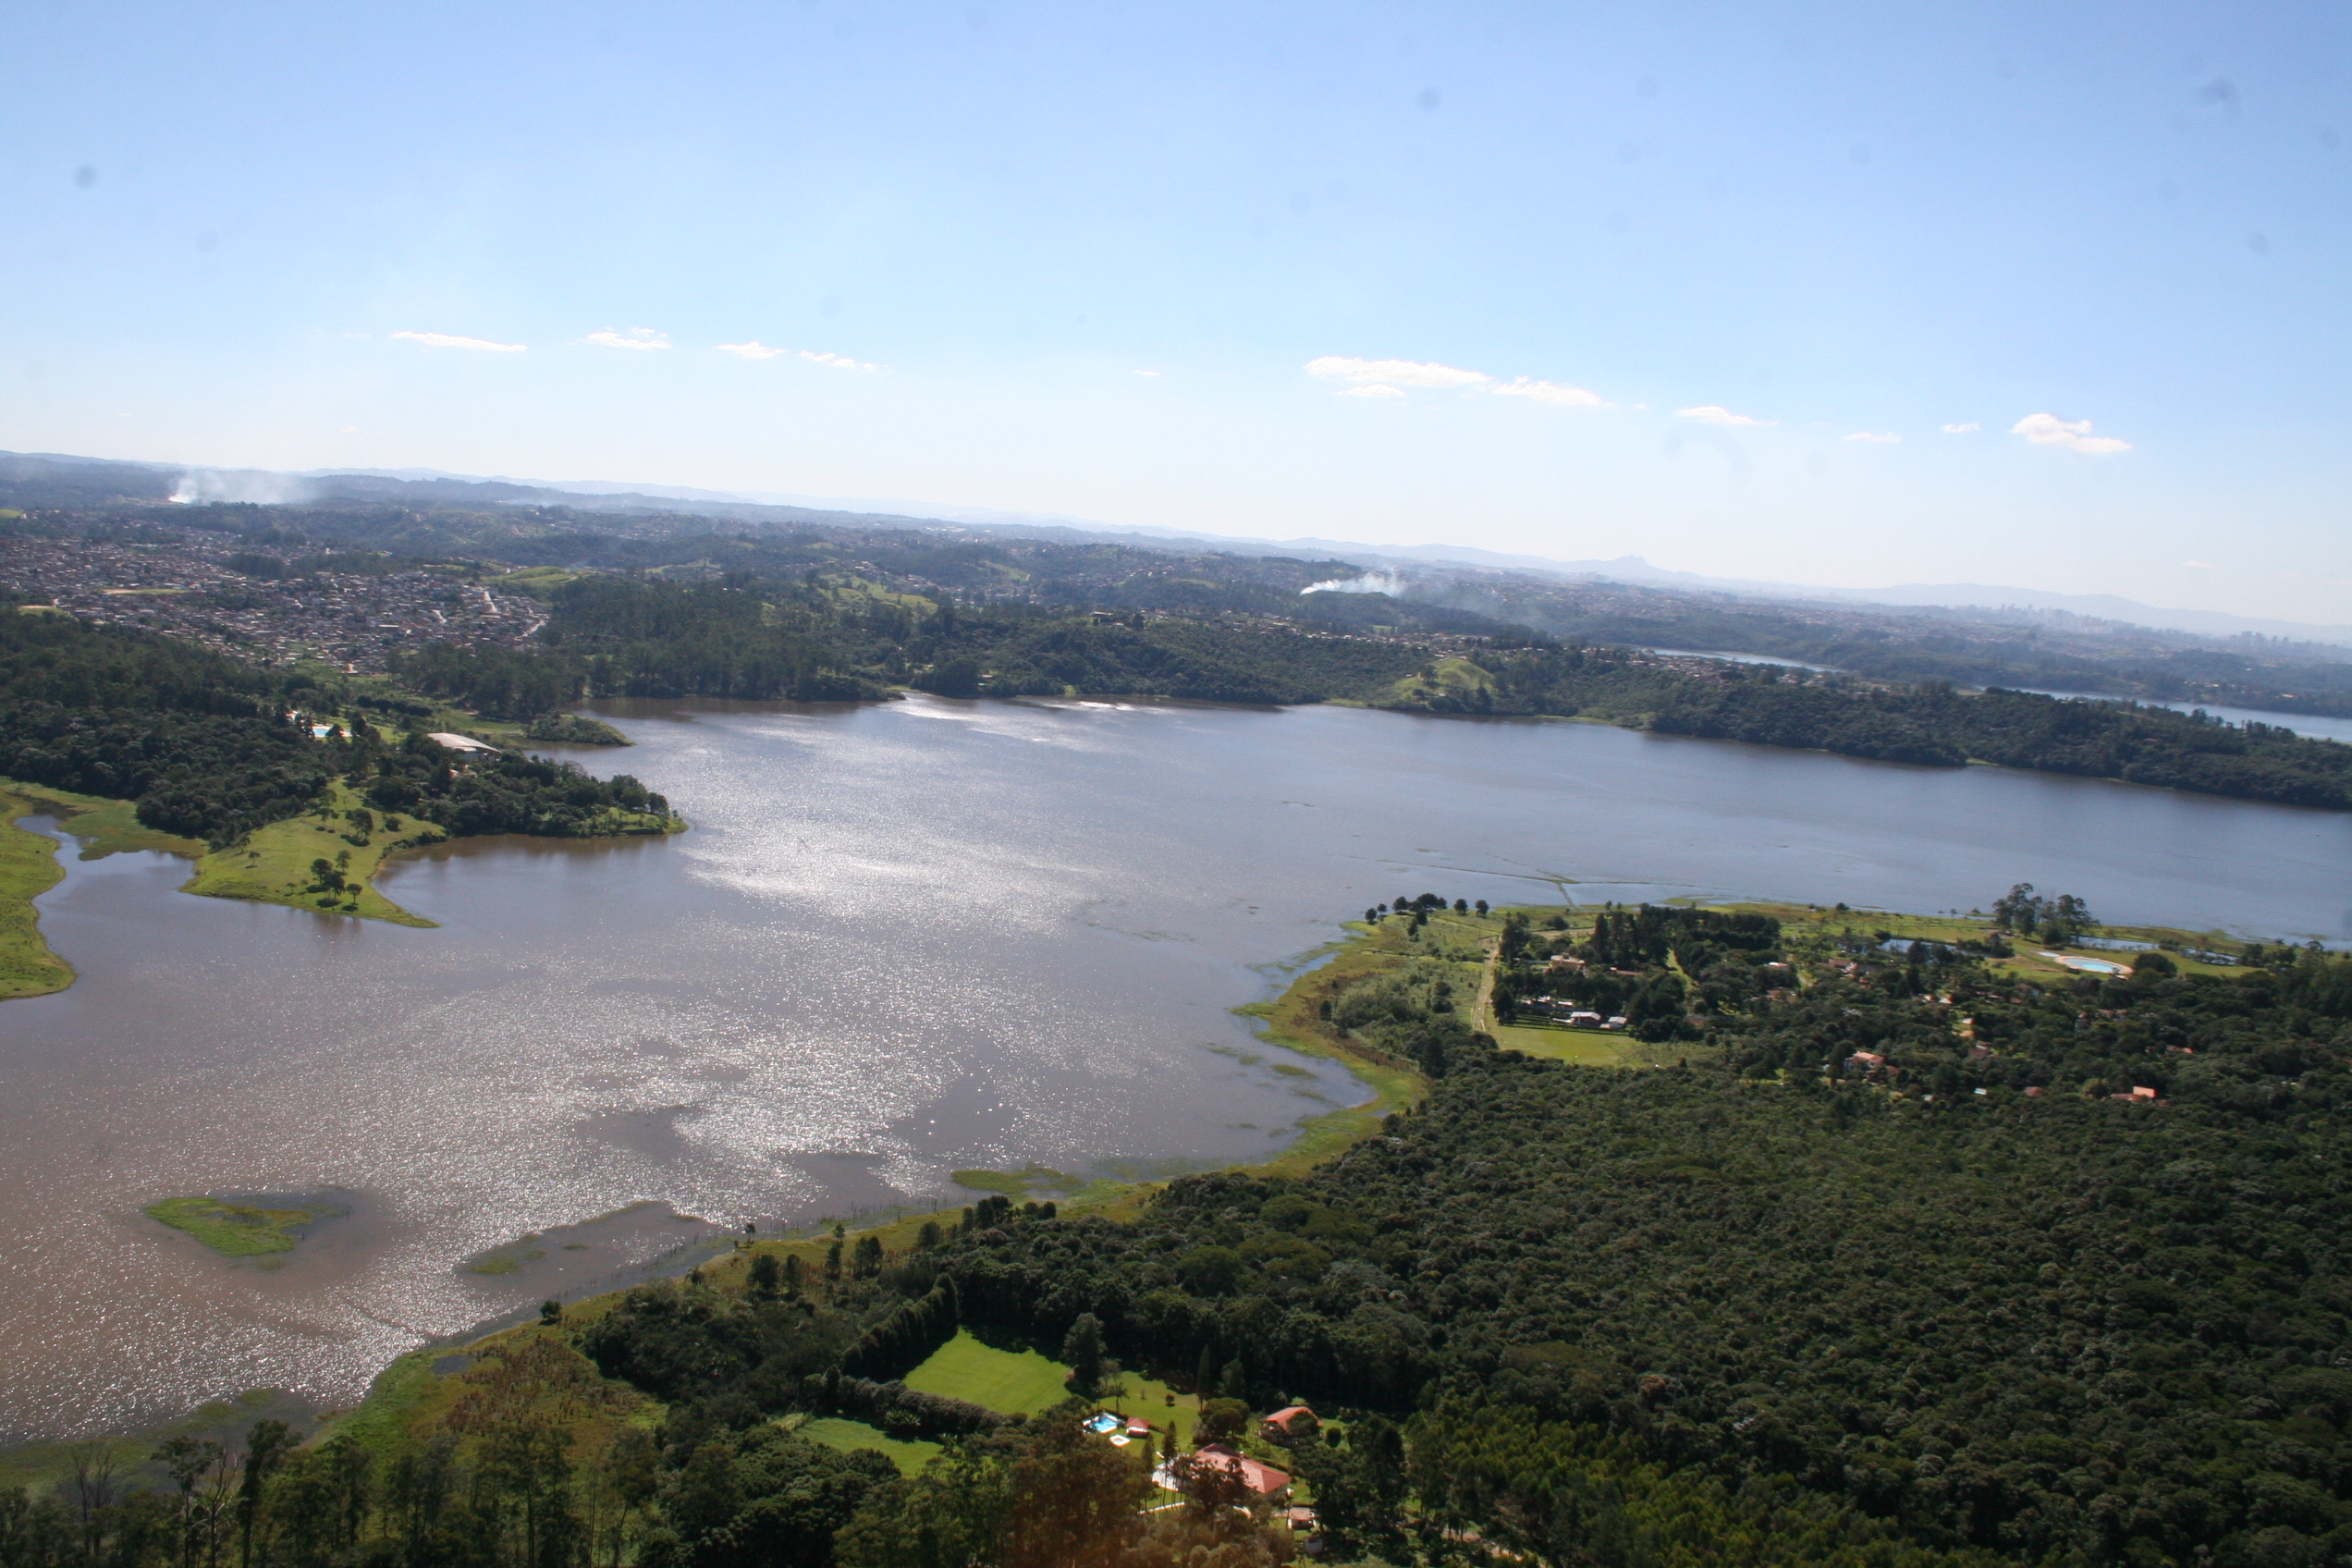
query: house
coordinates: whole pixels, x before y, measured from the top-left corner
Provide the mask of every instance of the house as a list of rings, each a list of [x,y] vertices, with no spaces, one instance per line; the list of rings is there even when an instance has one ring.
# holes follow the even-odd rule
[[[1239,1452],[1224,1443],[1212,1443],[1201,1447],[1192,1455],[1194,1464],[1236,1471],[1245,1486],[1257,1497],[1279,1501],[1287,1497],[1292,1480],[1289,1475]]]
[[[1568,1022],[1572,1026],[1591,1027],[1599,1027],[1602,1023],[1602,1015],[1594,1011],[1575,1011],[1569,1013]]]
[[[1269,1441],[1284,1445],[1312,1438],[1319,1431],[1319,1421],[1312,1408],[1303,1404],[1294,1404],[1276,1411],[1261,1419],[1260,1435]]]
[[[445,749],[466,753],[495,753],[499,749],[472,737],[452,732],[430,732],[426,738]]]

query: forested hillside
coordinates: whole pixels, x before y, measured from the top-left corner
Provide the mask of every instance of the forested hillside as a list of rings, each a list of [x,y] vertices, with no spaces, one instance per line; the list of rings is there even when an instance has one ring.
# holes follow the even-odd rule
[[[607,830],[611,813],[667,815],[667,805],[631,778],[595,780],[576,766],[503,753],[460,758],[411,731],[396,743],[378,733],[385,711],[323,689],[309,676],[260,668],[147,632],[86,625],[69,617],[0,608],[0,776],[94,796],[138,802],[138,819],[151,827],[225,846],[265,825],[300,815],[337,778],[347,778],[381,808],[432,821],[457,836],[508,831],[567,837]],[[328,738],[313,738],[313,722],[326,723]]]
[[[1621,650],[1574,648],[1474,649],[1453,679],[1428,683],[1390,704],[1434,712],[1586,716],[1641,725],[1658,731],[1807,749],[1927,766],[1957,766],[1975,760],[2029,769],[2111,778],[2290,804],[2352,810],[2352,746],[2303,739],[2284,729],[2229,725],[2176,711],[1998,690],[1965,694],[1941,683],[1893,689],[1761,666],[1714,664],[1698,672]]]

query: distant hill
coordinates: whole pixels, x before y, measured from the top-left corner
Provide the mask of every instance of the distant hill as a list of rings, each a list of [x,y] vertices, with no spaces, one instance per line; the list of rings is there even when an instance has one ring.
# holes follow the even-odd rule
[[[745,494],[663,485],[467,476],[429,470],[328,470],[297,473],[202,468],[46,454],[0,453],[0,503],[21,507],[83,507],[122,502],[223,500],[278,504],[343,501],[472,508],[561,506],[574,512],[677,513],[765,530],[813,524],[897,529],[947,525],[1007,537],[1070,544],[1113,544],[1192,553],[1207,549],[1234,554],[1336,558],[1370,570],[1409,566],[1527,572],[1556,578],[1728,594],[1777,603],[2034,610],[2222,639],[2249,633],[2352,651],[2352,624],[2310,624],[2146,604],[2112,594],[2079,594],[1978,583],[1911,584],[1865,590],[1722,578],[1656,567],[1638,555],[1578,561],[1498,552],[1460,545],[1382,545],[1310,536],[1278,540],[1115,525],[1084,520],[912,501]]]

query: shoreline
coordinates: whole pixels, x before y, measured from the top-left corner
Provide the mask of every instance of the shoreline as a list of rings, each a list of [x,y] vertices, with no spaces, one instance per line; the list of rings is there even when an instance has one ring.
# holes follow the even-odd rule
[[[524,1303],[403,1351],[378,1370],[358,1404],[322,1408],[287,1390],[264,1387],[222,1396],[190,1412],[116,1430],[0,1443],[0,1487],[24,1483],[66,1464],[70,1451],[96,1442],[116,1449],[126,1467],[142,1464],[153,1443],[207,1425],[209,1412],[228,1411],[236,1420],[250,1411],[307,1425],[306,1442],[349,1430],[363,1437],[410,1408],[435,1378],[435,1365],[515,1333],[533,1331],[539,1321],[539,1306]],[[1270,965],[1290,976],[1277,994],[1230,1010],[1253,1022],[1257,1039],[1292,1054],[1339,1061],[1370,1093],[1360,1102],[1305,1116],[1292,1125],[1295,1135],[1280,1153],[1259,1163],[1209,1168],[1274,1177],[1293,1176],[1378,1132],[1384,1117],[1418,1102],[1428,1083],[1414,1071],[1373,1060],[1320,1037],[1301,986],[1378,937],[1360,921],[1348,921],[1341,937]],[[753,1237],[721,1229],[601,1280],[556,1295],[569,1315],[658,1278],[680,1278],[699,1268],[725,1280],[748,1271],[753,1256],[798,1255],[813,1271],[820,1264],[834,1224],[847,1225],[851,1238],[875,1234],[893,1252],[910,1249],[925,1222],[950,1224],[987,1192],[969,1187],[970,1200],[915,1201],[882,1215],[872,1209],[822,1217]],[[1054,1202],[1060,1211],[1126,1219],[1174,1178],[1096,1178],[1070,1192],[1035,1191],[1030,1197]],[[1022,1173],[988,1172],[1019,1181]]]
[[[1283,1051],[1340,1062],[1371,1093],[1360,1103],[1300,1118],[1292,1142],[1272,1158],[1195,1173],[1297,1177],[1380,1131],[1385,1117],[1420,1103],[1431,1082],[1415,1068],[1354,1044],[1320,1016],[1321,1004],[1343,986],[1403,963],[1434,960],[1466,964],[1459,941],[1474,939],[1479,975],[1471,1025],[1492,1030],[1501,1047],[1601,1071],[1640,1071],[1668,1064],[1647,1060],[1628,1035],[1550,1024],[1498,1026],[1488,1009],[1503,920],[1510,913],[1584,925],[1597,906],[1566,903],[1498,906],[1484,917],[1432,913],[1436,942],[1411,937],[1402,922],[1343,921],[1341,937],[1304,953],[1259,966],[1283,978],[1279,992],[1231,1011],[1254,1022],[1256,1037]],[[252,1389],[161,1422],[70,1439],[36,1439],[0,1447],[0,1485],[46,1471],[75,1447],[98,1442],[120,1448],[126,1460],[145,1462],[131,1450],[202,1423],[209,1412],[300,1408],[312,1427],[305,1442],[348,1432],[366,1442],[414,1415],[453,1356],[471,1361],[508,1337],[536,1331],[540,1309],[525,1303],[400,1353],[375,1374],[357,1405],[323,1410],[281,1389]],[[883,1216],[852,1211],[750,1236],[721,1229],[574,1291],[557,1293],[567,1323],[592,1321],[630,1289],[651,1280],[701,1272],[721,1287],[741,1282],[757,1256],[797,1256],[812,1270],[820,1265],[834,1225],[848,1226],[851,1238],[875,1236],[891,1253],[911,1250],[925,1223],[952,1224],[969,1205],[919,1201]],[[1813,937],[1827,940],[1841,933],[1943,942],[1982,936],[1997,925],[1991,917],[1688,898],[1671,902],[1721,911],[1769,914]],[[1086,1181],[1073,1191],[1051,1186],[1029,1172],[1000,1172],[1016,1194],[1053,1202],[1059,1211],[1125,1220],[1176,1178]],[[2216,935],[2157,927],[2101,926],[2104,935],[2162,943],[2185,973],[2221,976],[2244,972],[2185,958],[2180,947],[2211,943]],[[2022,940],[2011,958],[1990,961],[2027,983],[2070,981],[2082,977]],[[1552,1034],[1599,1050],[1530,1048],[1504,1034]]]
[[[306,813],[263,826],[225,849],[146,827],[137,821],[135,802],[92,796],[0,777],[0,1002],[63,992],[80,977],[68,958],[51,948],[40,927],[37,900],[66,878],[59,858],[69,847],[84,861],[133,851],[165,853],[190,862],[190,875],[173,891],[419,928],[437,928],[438,923],[399,906],[374,887],[374,877],[402,855],[458,840],[439,825],[419,818],[373,831],[357,830],[349,814],[361,802],[345,780],[335,780]],[[641,837],[670,837],[689,830],[687,820],[672,814],[656,828],[643,814],[615,814],[612,833],[559,836],[584,842]],[[323,881],[312,870],[322,860],[337,866],[333,885]],[[23,826],[28,816],[54,821],[57,836]]]

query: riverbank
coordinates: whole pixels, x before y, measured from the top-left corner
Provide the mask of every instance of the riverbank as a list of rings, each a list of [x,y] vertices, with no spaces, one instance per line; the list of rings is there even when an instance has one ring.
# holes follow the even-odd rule
[[[59,840],[19,825],[24,816],[50,816],[79,844],[79,858],[89,860],[137,850],[178,855],[194,863],[192,875],[178,891],[431,929],[437,923],[402,908],[375,888],[372,879],[393,856],[446,841],[452,835],[433,821],[374,812],[346,779],[332,780],[303,815],[267,824],[222,850],[139,823],[134,801],[105,799],[0,778],[0,1000],[51,994],[70,987],[77,974],[69,962],[48,948],[33,900],[60,882]],[[566,837],[609,838],[668,836],[687,829],[682,817],[606,807],[594,832]]]
[[[154,851],[194,858],[205,852],[202,843],[150,829],[137,821],[134,802],[93,797],[0,778],[0,1000],[49,994],[67,988],[78,976],[69,962],[50,949],[42,932],[33,900],[63,880],[59,839],[20,826],[22,817],[43,816],[54,820],[80,842],[80,859],[92,860],[125,851]]]

